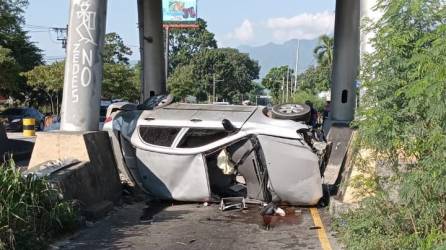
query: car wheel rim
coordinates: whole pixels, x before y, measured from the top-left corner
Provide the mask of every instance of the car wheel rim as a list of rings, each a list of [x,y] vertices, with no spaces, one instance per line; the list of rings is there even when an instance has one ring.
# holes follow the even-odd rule
[[[284,104],[286,105],[281,105],[278,110],[280,113],[287,114],[295,114],[303,112],[304,110],[303,106],[296,104]]]

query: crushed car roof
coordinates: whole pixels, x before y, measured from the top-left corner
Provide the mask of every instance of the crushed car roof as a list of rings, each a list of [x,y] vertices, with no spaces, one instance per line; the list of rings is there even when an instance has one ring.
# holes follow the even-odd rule
[[[246,122],[257,109],[257,107],[251,106],[222,105],[202,104],[189,104],[175,103],[150,112],[145,119],[151,120],[179,121],[177,120],[194,121],[204,121],[221,123],[222,119],[227,119],[236,124],[242,124]]]

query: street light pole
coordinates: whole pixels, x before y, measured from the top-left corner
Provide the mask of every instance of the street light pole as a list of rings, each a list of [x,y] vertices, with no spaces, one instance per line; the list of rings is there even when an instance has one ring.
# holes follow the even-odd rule
[[[286,102],[285,101],[285,88],[284,90],[285,86],[285,77],[283,77],[282,84],[282,103]]]
[[[216,83],[219,82],[223,82],[223,80],[216,80],[215,73],[213,76],[213,103],[217,102],[216,101]]]

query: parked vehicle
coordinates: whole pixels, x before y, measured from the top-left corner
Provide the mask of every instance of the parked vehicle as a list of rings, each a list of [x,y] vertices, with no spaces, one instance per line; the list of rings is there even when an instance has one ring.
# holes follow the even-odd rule
[[[34,118],[36,122],[36,130],[40,131],[44,129],[45,125],[45,119],[44,121],[45,116],[34,108],[10,108],[1,113],[0,114],[0,122],[3,122],[4,126],[7,131],[23,131],[23,118]]]
[[[316,205],[323,196],[322,187],[322,174],[325,168],[327,156],[330,152],[328,144],[317,139],[313,134],[310,127],[301,121],[296,121],[299,117],[306,118],[304,114],[294,115],[292,120],[285,120],[284,115],[277,119],[271,118],[269,110],[265,107],[249,106],[192,104],[172,103],[164,98],[157,99],[153,97],[151,107],[141,105],[130,110],[120,110],[113,120],[112,140],[120,171],[133,183],[152,196],[159,199],[200,202],[217,200],[224,197],[242,197],[268,202],[284,202],[295,205]],[[293,107],[293,113],[308,109]],[[277,109],[278,113],[287,111]]]

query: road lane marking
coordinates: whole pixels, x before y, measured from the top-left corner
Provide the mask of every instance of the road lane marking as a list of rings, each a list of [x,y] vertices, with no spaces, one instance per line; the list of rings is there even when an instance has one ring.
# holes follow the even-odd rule
[[[329,241],[323,224],[318,211],[317,208],[310,208],[310,212],[313,219],[313,221],[315,225],[315,227],[318,227],[318,229],[316,229],[318,233],[318,237],[321,244],[323,250],[332,250],[331,246]]]

